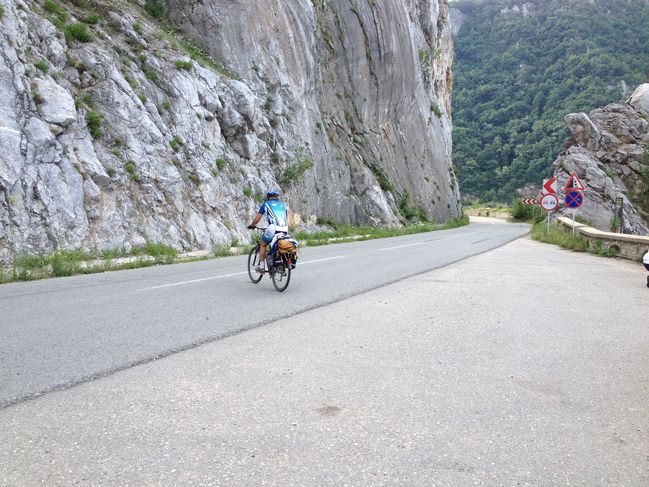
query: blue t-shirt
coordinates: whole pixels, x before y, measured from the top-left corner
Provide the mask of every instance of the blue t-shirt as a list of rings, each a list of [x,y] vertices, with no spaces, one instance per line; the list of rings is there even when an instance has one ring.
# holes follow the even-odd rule
[[[268,200],[263,202],[259,209],[258,213],[264,215],[270,225],[275,225],[278,227],[288,227],[287,209],[283,202],[276,200]]]

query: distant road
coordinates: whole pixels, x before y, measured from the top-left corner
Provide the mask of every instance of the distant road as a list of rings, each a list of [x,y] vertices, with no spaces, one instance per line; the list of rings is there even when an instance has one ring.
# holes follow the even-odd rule
[[[287,292],[277,293],[266,276],[257,286],[249,282],[246,272],[246,257],[239,256],[207,261],[0,286],[0,407],[89,380],[277,320],[353,296],[420,273],[426,272],[501,246],[526,234],[530,226],[492,222],[478,223],[456,229],[392,238],[308,248],[301,250],[301,257]]]

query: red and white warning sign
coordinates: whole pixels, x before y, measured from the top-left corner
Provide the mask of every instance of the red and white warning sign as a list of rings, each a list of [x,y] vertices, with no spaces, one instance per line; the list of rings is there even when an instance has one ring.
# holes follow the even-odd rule
[[[557,192],[557,178],[552,178],[550,179],[544,179],[543,184],[542,194],[556,194]]]
[[[568,192],[573,190],[580,191],[586,190],[584,185],[575,172],[573,172],[570,177],[570,178],[564,188],[565,191]]]
[[[541,199],[540,204],[544,210],[550,212],[556,210],[559,204],[559,200],[555,194],[545,194]]]

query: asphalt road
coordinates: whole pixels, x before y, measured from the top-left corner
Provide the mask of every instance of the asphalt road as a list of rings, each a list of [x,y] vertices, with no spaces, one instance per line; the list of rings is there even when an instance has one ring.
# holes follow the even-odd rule
[[[383,287],[89,382],[0,410],[0,486],[46,485],[387,486],[456,487],[479,486],[609,486],[642,487],[649,485],[649,291],[641,264],[574,253],[522,238],[492,251]],[[255,291],[282,300],[268,288]],[[301,280],[317,269],[301,268]],[[198,288],[216,283],[198,282]]]
[[[250,283],[246,273],[246,257],[240,256],[207,261],[0,286],[0,408],[49,392],[61,389],[184,350],[373,289],[496,248],[525,234],[529,226],[488,223],[472,223],[462,228],[393,238],[309,248],[304,248],[288,290],[281,294],[276,292],[267,276],[257,286]]]

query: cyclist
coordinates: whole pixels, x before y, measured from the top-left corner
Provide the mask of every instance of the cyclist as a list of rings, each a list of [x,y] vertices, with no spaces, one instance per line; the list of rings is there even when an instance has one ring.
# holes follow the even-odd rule
[[[262,236],[262,242],[259,243],[259,249],[260,265],[255,269],[260,273],[264,273],[266,264],[266,245],[272,245],[275,239],[282,234],[288,234],[288,218],[287,209],[284,203],[279,200],[279,192],[276,190],[269,190],[266,195],[266,200],[261,205],[257,214],[248,228],[253,230],[265,215],[268,225]]]

